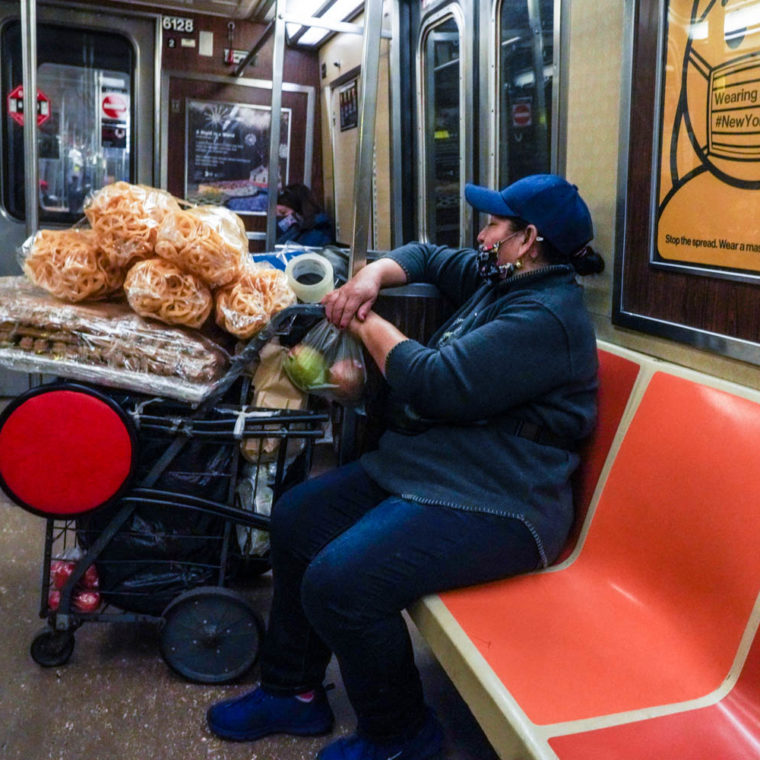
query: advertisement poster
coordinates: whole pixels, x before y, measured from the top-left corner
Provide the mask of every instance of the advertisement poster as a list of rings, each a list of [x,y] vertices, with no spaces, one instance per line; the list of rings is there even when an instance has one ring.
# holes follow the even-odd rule
[[[651,259],[656,263],[695,265],[728,271],[730,276],[760,272],[760,3],[743,0],[671,0],[665,2],[666,18],[662,64],[663,73],[658,149],[655,242]]]
[[[267,194],[271,109],[267,106],[188,100],[186,104],[186,200],[197,203],[214,203],[224,205],[239,213],[265,214],[268,207]],[[279,184],[284,187],[288,182],[291,113],[290,109],[281,109]]]

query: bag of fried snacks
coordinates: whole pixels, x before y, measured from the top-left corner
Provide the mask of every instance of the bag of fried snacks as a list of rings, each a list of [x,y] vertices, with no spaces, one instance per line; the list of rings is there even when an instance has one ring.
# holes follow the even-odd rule
[[[88,196],[84,205],[84,213],[98,237],[100,246],[114,263],[125,267],[133,261],[153,257],[158,227],[168,213],[181,210],[178,201],[166,191],[142,185],[135,185],[120,181],[104,187]]]
[[[159,258],[153,258],[136,263],[129,271],[125,279],[124,288],[128,301],[133,310],[143,317],[152,317],[167,324],[187,326],[197,328],[204,323],[212,308],[212,299],[210,291],[200,279],[169,262]]]
[[[248,240],[242,220],[233,212],[222,206],[196,206],[167,215],[159,228],[156,244],[156,254],[201,278],[212,288],[221,287],[239,278],[248,260]]]
[[[124,269],[115,264],[99,246],[96,233],[92,229],[74,227],[62,230],[41,230],[26,240],[19,250],[19,260],[23,270],[28,279],[57,298],[70,303],[103,300],[120,291],[124,280]]]
[[[238,279],[215,292],[215,316],[217,324],[223,329],[241,339],[248,339],[260,331],[277,312],[296,303],[296,296],[289,284],[285,273],[273,267],[257,265],[249,262]]]

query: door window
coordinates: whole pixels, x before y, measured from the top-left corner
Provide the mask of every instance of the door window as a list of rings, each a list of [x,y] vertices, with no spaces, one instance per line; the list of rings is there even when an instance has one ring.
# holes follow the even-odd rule
[[[114,181],[133,181],[133,107],[134,54],[131,43],[122,35],[41,24],[38,28],[38,68],[37,73],[38,103],[39,217],[41,222],[71,223],[81,217],[83,204],[88,193]],[[0,38],[2,50],[8,52],[2,74],[3,101],[7,104],[3,127],[6,137],[3,141],[3,204],[10,215],[18,219],[25,218],[23,120],[14,108],[14,95],[21,83],[20,24],[12,21],[3,28]]]
[[[554,57],[554,30],[555,0],[502,0],[499,12],[497,68],[498,104],[498,185],[502,187],[526,175],[551,172],[551,133]]]
[[[435,22],[422,34],[421,69],[423,90],[421,122],[423,126],[424,183],[422,215],[426,239],[441,245],[457,246],[461,244],[462,228],[461,210],[462,198],[462,110],[460,45],[461,41],[460,25],[454,15],[448,15]]]

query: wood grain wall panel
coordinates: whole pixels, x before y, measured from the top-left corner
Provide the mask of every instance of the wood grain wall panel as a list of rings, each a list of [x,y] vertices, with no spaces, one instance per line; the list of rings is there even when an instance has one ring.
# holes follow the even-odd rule
[[[760,284],[654,268],[650,263],[649,248],[651,217],[650,199],[652,190],[653,120],[655,106],[657,43],[659,22],[658,0],[639,0],[636,14],[629,121],[630,126],[625,245],[622,276],[621,308],[626,314],[639,315],[729,337],[760,343]]]

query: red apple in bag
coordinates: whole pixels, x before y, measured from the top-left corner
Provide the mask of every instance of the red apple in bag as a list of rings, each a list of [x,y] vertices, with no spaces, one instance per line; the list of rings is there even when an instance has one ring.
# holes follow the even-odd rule
[[[357,359],[346,357],[335,362],[330,368],[328,374],[328,384],[336,386],[332,391],[336,399],[340,401],[357,401],[361,396],[364,388],[365,376],[363,363]]]

